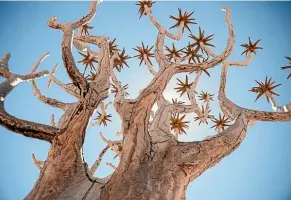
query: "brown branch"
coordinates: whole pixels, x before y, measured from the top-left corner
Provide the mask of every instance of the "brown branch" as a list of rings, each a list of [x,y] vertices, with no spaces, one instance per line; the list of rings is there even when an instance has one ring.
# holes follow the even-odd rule
[[[48,53],[46,53],[41,57],[39,59],[32,68],[29,73],[30,74],[35,73],[35,72],[43,60],[51,54],[47,52]]]
[[[35,165],[38,169],[42,169],[43,165],[44,165],[44,161],[41,161],[37,160],[34,154],[32,154],[32,158]]]
[[[153,67],[148,58],[147,55],[144,55],[144,60],[146,64],[146,65],[153,76],[156,76],[157,74],[157,73],[153,68]]]
[[[85,42],[77,38],[81,38],[81,36],[82,28],[80,28],[82,27],[78,28],[76,35],[74,37],[73,43],[76,48],[80,51],[85,51],[89,52],[89,54],[95,57],[98,57],[99,55],[99,53],[93,50],[88,46],[87,42]]]
[[[110,167],[115,170],[117,169],[117,167],[111,163],[107,162],[106,161],[106,165]]]
[[[189,72],[197,71],[205,69],[208,69],[216,66],[228,58],[232,51],[234,44],[235,40],[234,29],[230,19],[231,13],[230,9],[224,6],[222,10],[226,12],[225,20],[228,27],[229,39],[228,37],[227,45],[223,53],[214,57],[214,58],[208,61],[205,61],[201,63],[197,64],[176,64],[175,67],[175,71],[176,73]]]
[[[57,100],[51,98],[45,97],[47,96],[42,95],[40,91],[36,85],[35,81],[33,79],[32,82],[32,86],[34,93],[35,96],[38,97],[39,100],[46,104],[50,105],[50,106],[59,108],[64,110],[66,104]],[[32,68],[29,73],[30,74],[35,73],[35,72],[41,63],[46,57],[50,55],[49,53],[45,53],[44,55],[39,58],[39,59]],[[53,70],[54,71],[56,67],[56,65]]]
[[[53,113],[51,116],[51,126],[56,127],[55,120],[55,115]]]
[[[50,98],[43,95],[42,95],[40,91],[36,85],[35,81],[32,81],[32,85],[34,93],[34,94],[40,101],[53,107],[59,108],[63,110],[65,109],[66,105],[66,103],[64,103],[55,99]]]
[[[173,34],[167,31],[164,27],[159,24],[156,18],[152,15],[151,8],[149,8],[146,4],[144,7],[146,15],[147,16],[148,16],[152,23],[155,25],[159,32],[156,40],[155,59],[159,65],[160,69],[164,69],[170,62],[166,57],[163,49],[164,47],[164,42],[166,34],[169,38],[170,38],[174,40],[179,40],[182,38],[183,32],[184,23],[182,22],[179,27],[178,35],[176,36]]]
[[[194,112],[199,108],[197,104],[190,105],[174,104],[173,104],[169,102],[162,96],[160,96],[158,102],[157,100],[158,105],[158,109],[156,112],[155,116],[154,116],[150,126],[149,133],[151,137],[152,143],[159,143],[167,140],[173,135],[169,134],[171,133],[170,121],[172,114],[177,113],[190,113]]]
[[[15,117],[8,114],[5,110],[4,106],[4,102],[6,97],[19,83],[34,80],[42,77],[49,73],[48,71],[44,71],[36,73],[25,75],[16,75],[9,72],[5,69],[1,68],[0,70],[0,74],[5,77],[9,77],[7,80],[0,84],[0,95],[1,99],[0,104],[0,124],[7,129],[25,136],[39,139],[51,142],[54,137],[62,131],[53,127],[32,122],[19,119]],[[7,58],[10,59],[10,54]],[[5,73],[2,71],[6,70]]]
[[[228,128],[219,134],[199,142],[179,142],[177,146],[173,150],[176,155],[175,159],[180,167],[181,167],[186,171],[187,175],[193,179],[197,177],[206,170],[220,162],[224,157],[232,153],[241,143],[246,136],[246,132],[248,125],[248,119],[242,112],[237,118],[233,124]]]
[[[98,168],[101,162],[104,155],[109,149],[114,150],[114,148],[116,145],[120,145],[122,141],[114,141],[108,140],[104,137],[102,133],[100,131],[100,136],[103,141],[107,144],[105,147],[100,153],[97,160],[94,162],[90,169],[88,173],[89,173],[90,177],[91,175],[92,177]],[[117,155],[121,153],[119,151]],[[116,152],[115,150],[114,152]]]
[[[95,14],[98,2],[96,1],[92,1],[88,14],[84,17],[76,22],[64,24],[60,24],[60,23],[55,16],[50,20],[47,23],[49,27],[56,29],[60,29],[63,31],[62,50],[62,56],[64,64],[70,78],[71,78],[72,82],[76,87],[80,89],[80,93],[83,97],[87,91],[87,82],[83,75],[80,73],[76,65],[72,52],[72,44],[73,40],[74,30],[86,24],[92,20]]]
[[[251,53],[245,62],[224,62],[223,64],[223,68],[221,74],[220,88],[219,95],[219,100],[220,106],[223,112],[229,117],[233,119],[237,117],[243,111],[250,121],[290,121],[291,119],[291,111],[289,111],[287,107],[289,104],[285,106],[285,110],[282,111],[284,112],[270,112],[254,110],[249,109],[240,107],[236,105],[230,100],[226,97],[225,89],[226,87],[226,78],[229,65],[230,66],[237,66],[242,67],[247,66],[250,62],[252,58],[252,54]]]
[[[50,72],[49,75],[47,86],[47,88],[50,88],[51,82],[54,81],[56,85],[57,84],[60,87],[64,89],[65,91],[73,96],[74,96],[79,99],[80,97],[81,96],[77,93],[81,92],[74,86],[73,85],[71,86],[68,85],[63,83],[57,79],[54,75],[55,72],[58,66],[58,64],[56,64]]]
[[[88,173],[90,176],[93,176],[96,171],[98,168],[101,162],[104,155],[110,147],[108,146],[110,145],[106,145],[106,146],[100,153],[97,160],[94,162],[90,169]]]

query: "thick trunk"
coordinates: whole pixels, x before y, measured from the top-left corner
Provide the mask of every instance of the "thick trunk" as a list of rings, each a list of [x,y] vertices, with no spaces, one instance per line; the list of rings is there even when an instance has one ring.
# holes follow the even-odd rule
[[[75,114],[73,118],[70,122],[65,132],[54,139],[50,148],[47,159],[44,165],[41,170],[39,178],[31,192],[27,195],[26,199],[57,199],[64,190],[70,185],[75,182],[76,177],[81,176],[85,177],[86,176],[84,167],[82,159],[81,150],[83,143],[84,134],[90,117],[92,113],[86,110],[82,110],[82,107],[80,107],[75,109]]]
[[[183,199],[185,187],[187,183],[185,174],[180,167],[175,166],[166,159],[164,161],[158,162],[153,161],[144,163],[140,163],[139,165],[133,164],[123,173],[117,170],[112,178],[102,191],[101,199],[112,200],[157,200],[155,199],[164,200],[179,200]]]

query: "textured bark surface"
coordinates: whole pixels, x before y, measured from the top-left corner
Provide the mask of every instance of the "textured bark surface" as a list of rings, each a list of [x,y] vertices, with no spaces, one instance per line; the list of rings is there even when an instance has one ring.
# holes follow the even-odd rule
[[[174,54],[174,63],[164,52],[164,41],[166,37],[177,41],[181,39],[188,24],[187,20],[177,18],[178,35],[167,31],[152,14],[151,8],[152,4],[148,1],[139,2],[140,14],[148,17],[158,31],[154,52],[151,56],[141,51],[140,59],[147,66],[153,77],[150,83],[140,93],[136,99],[127,99],[125,89],[118,80],[114,72],[114,66],[118,60],[123,61],[118,50],[112,49],[112,40],[106,36],[98,36],[82,35],[83,29],[94,17],[99,1],[93,1],[86,16],[75,22],[62,24],[54,17],[46,23],[49,27],[60,30],[63,35],[61,47],[64,66],[71,80],[71,84],[64,84],[55,77],[54,72],[59,65],[55,65],[51,72],[46,71],[36,72],[42,60],[47,57],[48,53],[44,54],[36,63],[27,75],[21,75],[10,73],[8,64],[11,54],[6,54],[0,63],[0,75],[6,79],[0,86],[0,125],[16,133],[29,137],[46,141],[51,144],[46,161],[40,161],[33,155],[33,161],[40,170],[39,178],[25,199],[30,200],[92,200],[184,200],[187,185],[209,168],[216,165],[225,157],[237,149],[246,136],[247,128],[256,121],[291,121],[291,104],[284,106],[278,106],[274,98],[270,92],[266,92],[275,112],[258,111],[240,107],[227,98],[226,91],[227,72],[229,67],[246,67],[254,57],[254,51],[250,51],[245,61],[239,62],[231,62],[227,61],[232,51],[235,41],[234,28],[231,22],[231,10],[224,6],[226,24],[228,29],[228,39],[225,49],[220,55],[216,55],[203,41],[198,42],[199,48],[207,53],[207,59],[197,63],[185,63],[190,57],[182,58]],[[209,118],[211,96],[206,93],[205,102],[205,107],[197,104],[195,90],[201,74],[210,68],[216,67],[222,63],[220,86],[218,98],[222,112],[231,122],[228,128],[224,130],[224,125],[217,125],[218,134],[198,142],[180,142],[178,137],[180,130],[173,128],[170,122],[175,114],[195,113],[196,119],[205,124]],[[63,110],[63,114],[59,121],[55,123],[54,114],[51,119],[51,126],[26,121],[10,115],[5,111],[4,104],[5,98],[19,83],[31,81],[35,96],[44,103]],[[93,165],[89,167],[84,159],[82,150],[87,128],[96,109],[101,107],[100,119],[92,125],[99,125],[106,120],[106,109],[111,102],[105,105],[103,101],[109,96],[110,83],[114,85],[116,92],[115,97],[112,103],[121,120],[121,129],[118,135],[123,135],[123,139],[119,141],[109,141],[100,133],[101,139],[107,144]],[[163,97],[163,93],[169,82],[174,75],[187,72],[196,72],[195,80],[184,92],[188,95],[190,104],[186,105],[178,102],[170,102]],[[46,75],[50,76],[47,87],[53,82],[78,99],[73,103],[66,103],[44,96],[38,88],[35,80]],[[72,51],[73,46],[77,48],[80,52],[87,51],[90,55],[98,60],[98,67],[94,78],[89,81],[78,69]],[[119,165],[107,164],[114,169],[114,173],[104,178],[95,178],[94,174],[107,150],[112,150],[120,159]],[[158,71],[153,66],[149,58],[154,56],[158,64]],[[98,46],[98,51],[92,50],[88,44]],[[154,104],[157,104],[157,110],[153,112]]]

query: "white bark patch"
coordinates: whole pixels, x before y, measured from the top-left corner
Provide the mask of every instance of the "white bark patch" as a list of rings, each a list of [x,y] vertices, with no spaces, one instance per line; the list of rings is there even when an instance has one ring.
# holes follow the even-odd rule
[[[17,78],[9,84],[12,86],[16,86],[20,83],[24,81],[18,77]]]

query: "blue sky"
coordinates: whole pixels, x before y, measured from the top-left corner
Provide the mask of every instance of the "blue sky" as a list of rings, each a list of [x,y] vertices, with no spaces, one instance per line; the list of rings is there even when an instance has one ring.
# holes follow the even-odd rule
[[[241,44],[247,42],[248,36],[255,40],[262,39],[260,44],[264,49],[258,52],[251,65],[245,68],[236,68],[229,70],[227,92],[229,98],[239,105],[245,107],[264,110],[271,110],[270,105],[262,98],[255,102],[255,95],[247,91],[255,84],[254,80],[263,81],[266,75],[271,76],[277,82],[283,84],[276,91],[281,95],[276,99],[279,104],[284,105],[291,101],[291,96],[290,92],[291,80],[287,80],[288,72],[279,69],[287,63],[284,56],[291,56],[291,2],[157,2],[153,8],[153,13],[162,25],[168,28],[174,24],[168,15],[177,15],[179,6],[183,10],[191,11],[195,10],[194,16],[198,24],[190,27],[195,35],[198,31],[198,25],[205,29],[206,34],[215,34],[213,42],[217,53],[221,52],[225,46],[227,38],[227,30],[224,20],[224,13],[220,8],[226,5],[232,9],[232,20],[236,34],[236,42],[233,54],[229,60],[243,60]],[[258,122],[254,126],[249,128],[247,136],[245,140],[238,150],[210,169],[189,185],[187,192],[187,199],[212,200],[256,200],[260,199],[269,200],[291,200],[291,122],[280,123]],[[50,69],[57,63],[61,64],[55,75],[64,82],[68,82],[68,78],[62,65],[60,46],[62,33],[46,26],[46,21],[56,15],[61,22],[70,22],[82,17],[88,10],[89,2],[0,2],[0,25],[2,29],[0,35],[0,55],[10,52],[12,56],[10,63],[10,69],[15,73],[23,74],[28,72],[36,60],[47,51],[52,54],[41,64],[40,69]],[[40,159],[45,159],[49,147],[47,143],[14,134],[0,127],[0,199],[7,200],[22,199],[29,191],[38,177],[39,170],[34,166],[31,157],[32,152]],[[135,56],[135,51],[131,49],[142,43],[153,45],[157,34],[156,30],[146,17],[139,18],[138,9],[134,2],[105,2],[98,8],[96,16],[90,25],[95,26],[91,33],[95,35],[106,35],[112,38],[117,38],[117,43],[121,48],[125,47],[130,56]],[[6,99],[6,108],[11,114],[24,119],[49,124],[51,114],[55,114],[58,119],[61,115],[60,110],[50,107],[39,102],[32,92],[31,83],[19,85]],[[114,110],[110,107],[109,112],[113,114],[113,121],[107,128],[89,126],[84,148],[85,157],[90,165],[96,160],[100,151],[105,145],[99,138],[98,134],[101,130],[109,139],[119,139],[114,135],[120,128],[120,122]],[[140,68],[138,60],[132,59],[128,63],[131,68],[126,68],[117,76],[123,84],[129,83],[130,98],[136,97],[139,90],[146,86],[151,79],[151,75],[143,64]],[[191,121],[191,125],[187,132],[187,137],[183,136],[179,139],[185,141],[202,140],[205,136],[216,134],[209,126],[203,125],[199,126],[193,122],[193,114],[186,117]],[[211,78],[203,76],[198,86],[198,91],[203,90],[217,95],[221,66],[210,70]],[[61,89],[54,85],[48,90],[45,87],[47,79],[37,80],[37,84],[45,95],[67,102],[74,102],[74,98],[64,93]],[[173,90],[177,77],[184,79],[184,73],[174,76],[165,93],[166,98],[179,97]],[[104,176],[112,171],[104,163],[95,175]],[[189,40],[187,30],[183,39],[175,45],[183,48]],[[212,105],[213,114],[217,115],[220,110],[216,99]],[[112,159],[115,155],[109,151],[106,155],[106,160],[115,163],[119,162]],[[76,60],[80,60],[80,56],[76,54]],[[192,81],[195,75],[190,75]],[[172,44],[167,40],[167,44]]]

